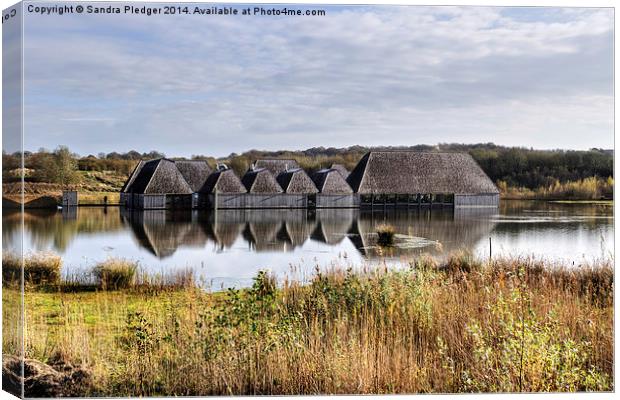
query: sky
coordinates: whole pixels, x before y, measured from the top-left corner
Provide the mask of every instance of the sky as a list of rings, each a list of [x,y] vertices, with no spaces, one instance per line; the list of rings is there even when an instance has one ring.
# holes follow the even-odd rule
[[[111,152],[160,150],[169,156],[209,155],[218,157],[253,149],[269,150],[329,147],[493,142],[502,145],[552,149],[613,148],[613,9],[376,6],[321,7],[327,16],[276,17],[187,15],[183,16],[93,15],[40,15],[27,13],[24,22],[24,126],[26,150],[52,149],[61,144],[82,155]]]

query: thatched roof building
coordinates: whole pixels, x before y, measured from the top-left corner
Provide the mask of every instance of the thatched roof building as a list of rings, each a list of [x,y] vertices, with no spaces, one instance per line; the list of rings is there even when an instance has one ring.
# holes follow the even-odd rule
[[[344,179],[347,179],[350,173],[343,164],[339,164],[335,163],[331,165],[330,169],[334,169],[338,171]]]
[[[288,170],[300,168],[296,160],[292,159],[259,159],[253,162],[253,168],[256,169],[264,168],[268,170],[274,177]]]
[[[312,179],[320,193],[327,194],[352,194],[353,191],[347,182],[337,170],[333,169],[323,169],[313,173]]]
[[[194,192],[198,192],[204,185],[209,176],[213,171],[205,161],[195,160],[179,160],[174,163]]]
[[[219,193],[245,193],[247,192],[244,186],[232,169],[221,169],[210,174],[205,183],[199,192],[202,193],[215,193],[216,191]]]
[[[304,170],[300,168],[289,170],[279,174],[276,179],[280,186],[281,186],[285,193],[304,194],[311,194],[319,192],[314,183]]]
[[[282,193],[283,190],[269,170],[265,168],[258,168],[260,169],[249,170],[245,173],[241,180],[248,193],[263,193],[265,194]]]
[[[144,163],[134,176],[130,177],[131,181],[127,188],[127,192],[142,194],[192,194],[193,190],[187,182],[172,160],[163,158],[148,161]]]
[[[499,190],[468,153],[417,152],[413,151],[374,151],[366,154],[360,161],[348,177],[347,181],[356,193],[365,194],[409,194],[424,193],[473,194],[486,193],[497,194]]]

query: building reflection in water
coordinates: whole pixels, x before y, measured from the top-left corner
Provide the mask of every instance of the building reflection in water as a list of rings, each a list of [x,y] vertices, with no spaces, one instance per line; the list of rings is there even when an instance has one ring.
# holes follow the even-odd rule
[[[490,234],[496,225],[493,218],[498,211],[485,209],[437,210],[408,210],[366,211],[354,209],[295,210],[221,210],[217,212],[191,211],[177,212],[162,210],[137,211],[121,210],[120,215],[123,224],[129,224],[138,244],[159,258],[171,257],[179,247],[204,248],[211,242],[219,252],[232,248],[240,239],[251,252],[290,252],[303,246],[310,240],[334,246],[341,244],[345,240],[350,240],[362,255],[369,258],[391,256],[396,257],[426,253],[445,253],[465,247],[470,248]],[[376,227],[380,224],[390,224],[396,228],[396,245],[387,252],[376,245]]]

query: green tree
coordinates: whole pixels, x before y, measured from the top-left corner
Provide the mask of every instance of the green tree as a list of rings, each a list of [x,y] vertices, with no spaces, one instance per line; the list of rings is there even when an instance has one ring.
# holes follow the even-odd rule
[[[44,162],[43,171],[47,182],[65,185],[79,183],[80,179],[78,172],[78,164],[77,159],[66,146],[59,146],[51,155],[51,157],[47,157]]]

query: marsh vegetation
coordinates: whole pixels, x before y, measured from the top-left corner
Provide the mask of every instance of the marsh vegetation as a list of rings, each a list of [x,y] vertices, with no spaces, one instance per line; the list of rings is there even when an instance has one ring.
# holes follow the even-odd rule
[[[165,286],[131,285],[105,285],[89,291],[42,290],[39,285],[26,285],[26,357],[50,363],[60,360],[87,368],[93,378],[83,395],[131,396],[166,395],[361,393],[402,393],[613,390],[613,269],[610,261],[569,267],[525,258],[482,261],[466,252],[459,252],[442,261],[426,255],[409,260],[409,268],[318,269],[305,283],[294,279],[277,281],[268,272],[258,272],[251,288],[211,293],[189,285]],[[5,318],[18,306],[18,290],[7,282],[3,294]],[[19,330],[4,329],[4,353],[17,352]]]

